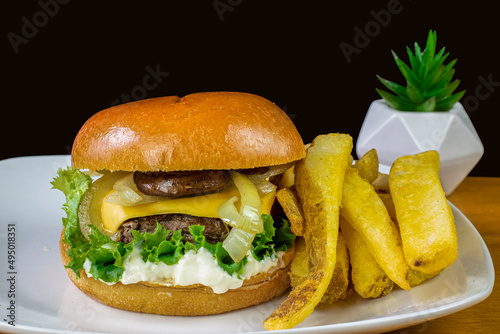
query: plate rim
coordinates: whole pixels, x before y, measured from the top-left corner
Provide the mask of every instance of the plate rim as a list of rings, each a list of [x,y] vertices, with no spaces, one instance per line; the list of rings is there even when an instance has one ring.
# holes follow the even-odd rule
[[[316,334],[334,331],[340,331],[343,333],[352,333],[362,331],[366,329],[371,330],[378,329],[373,326],[385,326],[383,330],[399,329],[419,324],[420,323],[449,315],[473,306],[485,300],[491,293],[494,287],[495,273],[492,259],[488,248],[483,238],[469,219],[452,203],[448,199],[448,202],[454,214],[458,214],[465,225],[474,232],[479,242],[479,246],[483,250],[485,262],[484,266],[487,272],[486,279],[488,283],[482,290],[475,294],[449,304],[434,307],[430,309],[417,311],[407,314],[399,314],[370,319],[353,321],[341,323],[321,325],[309,327],[297,327],[290,329],[278,331],[282,333],[311,333]],[[15,326],[9,325],[5,320],[0,323],[0,330],[6,330],[13,333],[67,333],[67,330],[55,329],[19,324]],[[71,155],[40,155],[38,156],[28,156],[16,157],[0,160],[0,168],[4,168],[6,164],[19,162],[26,159],[34,159],[47,160],[46,162],[54,162],[54,158],[59,162],[68,161]],[[74,331],[73,333],[79,334],[102,333],[93,331]],[[250,333],[269,333],[266,331],[255,331]],[[413,321],[408,322],[409,315]],[[380,165],[385,168],[389,168],[388,166]]]

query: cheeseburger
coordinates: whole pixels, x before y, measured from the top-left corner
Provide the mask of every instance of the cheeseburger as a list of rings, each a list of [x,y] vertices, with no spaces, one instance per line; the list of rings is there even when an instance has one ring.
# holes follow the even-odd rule
[[[303,142],[293,123],[279,107],[264,98],[251,94],[231,92],[195,93],[184,97],[171,96],[143,100],[112,107],[95,114],[83,126],[75,138],[72,150],[72,166],[59,171],[52,185],[66,195],[65,216],[60,242],[61,257],[70,278],[81,291],[98,301],[114,307],[131,311],[169,315],[204,315],[221,313],[261,303],[281,294],[289,287],[289,265],[292,258],[294,237],[286,220],[270,216],[276,193],[276,186],[268,180],[286,171],[306,155]]]

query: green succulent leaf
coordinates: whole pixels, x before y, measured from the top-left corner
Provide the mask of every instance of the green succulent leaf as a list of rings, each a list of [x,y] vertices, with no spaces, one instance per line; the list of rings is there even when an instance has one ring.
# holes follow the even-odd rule
[[[418,87],[411,84],[407,84],[409,85],[406,88],[406,90],[410,99],[413,103],[422,103],[426,100],[424,96],[420,91]]]
[[[418,85],[420,81],[418,77],[408,66],[405,62],[400,59],[394,51],[392,51],[394,59],[398,67],[405,78],[408,84]]]
[[[436,31],[430,30],[428,34],[424,50],[423,51],[417,42],[414,43],[414,52],[408,46],[406,49],[409,61],[409,65],[399,58],[395,52],[391,51],[395,62],[406,81],[406,87],[376,75],[380,82],[394,94],[379,89],[375,89],[381,97],[392,107],[398,110],[407,111],[442,111],[451,109],[463,96],[465,92],[453,93],[458,87],[460,81],[456,80],[452,81],[455,73],[454,67],[457,61],[456,59],[452,60],[448,64],[444,64],[450,54],[445,52],[445,47],[442,47],[436,54],[437,48],[437,35]]]
[[[429,69],[431,72],[436,70],[439,66],[441,66],[446,59],[449,55],[449,53],[444,54],[445,50],[445,47],[444,47],[438,52],[440,53],[436,54],[431,65],[430,69]]]
[[[447,53],[447,54],[436,60],[429,71],[427,75],[424,79],[420,88],[425,91],[426,90],[435,85],[439,80],[442,73],[445,68],[442,64],[447,57],[448,57],[449,53]]]
[[[408,111],[415,110],[412,104],[398,96],[394,95],[382,90],[378,89],[376,89],[376,90],[383,99],[393,108],[397,110],[406,111]]]
[[[451,96],[452,96],[453,93],[457,88],[460,82],[460,80],[454,80],[454,81],[450,83],[444,88],[435,94],[437,101],[439,101]]]
[[[425,65],[423,68],[424,69],[421,78],[425,78],[427,75],[432,63],[434,59],[436,48],[436,33],[431,30],[429,33],[423,56],[423,61]]]
[[[421,49],[418,43],[416,42],[414,43],[415,53],[415,57],[416,57],[419,64],[422,64],[423,61],[422,60],[423,55],[421,51]]]
[[[406,89],[407,88],[403,86],[394,82],[387,80],[379,76],[377,76],[380,81],[390,90],[397,95],[406,98],[404,99],[409,99]]]
[[[407,46],[406,48],[410,63],[411,68],[414,72],[418,73],[420,62],[418,62],[415,56],[412,52],[410,48]]]
[[[456,61],[456,59],[454,60],[444,67],[442,72],[438,79],[438,84],[440,83],[444,83],[446,84],[450,82],[453,77],[455,70],[453,67],[455,65]]]
[[[436,105],[435,110],[438,111],[447,111],[451,109],[455,103],[459,101],[463,96],[465,94],[465,90],[454,94],[440,101]]]
[[[434,96],[433,96],[428,99],[424,101],[424,102],[417,106],[416,111],[432,111],[435,109],[436,105],[436,100]]]

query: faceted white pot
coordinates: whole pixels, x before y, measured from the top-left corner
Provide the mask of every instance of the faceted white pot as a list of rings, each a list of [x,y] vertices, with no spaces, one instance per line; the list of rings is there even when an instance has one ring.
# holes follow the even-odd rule
[[[418,112],[396,111],[381,99],[375,101],[370,105],[357,140],[356,151],[358,158],[374,147],[377,151],[380,163],[389,166],[400,156],[414,154],[430,150],[436,150],[440,155],[441,164],[440,177],[446,195],[450,195],[469,173],[481,158],[484,152],[484,148],[478,135],[464,108],[460,103],[456,103],[449,112]]]

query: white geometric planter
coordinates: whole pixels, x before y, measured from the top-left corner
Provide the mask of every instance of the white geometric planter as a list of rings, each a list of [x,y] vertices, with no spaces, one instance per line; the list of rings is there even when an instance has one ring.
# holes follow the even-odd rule
[[[460,103],[456,103],[449,112],[418,112],[396,111],[381,99],[372,102],[368,110],[357,140],[356,151],[358,158],[374,147],[377,151],[380,163],[389,166],[400,156],[419,153],[424,151],[435,150],[440,154],[441,165],[440,178],[446,195],[450,195],[469,173],[481,158],[484,152],[484,148],[478,135],[464,108]]]

